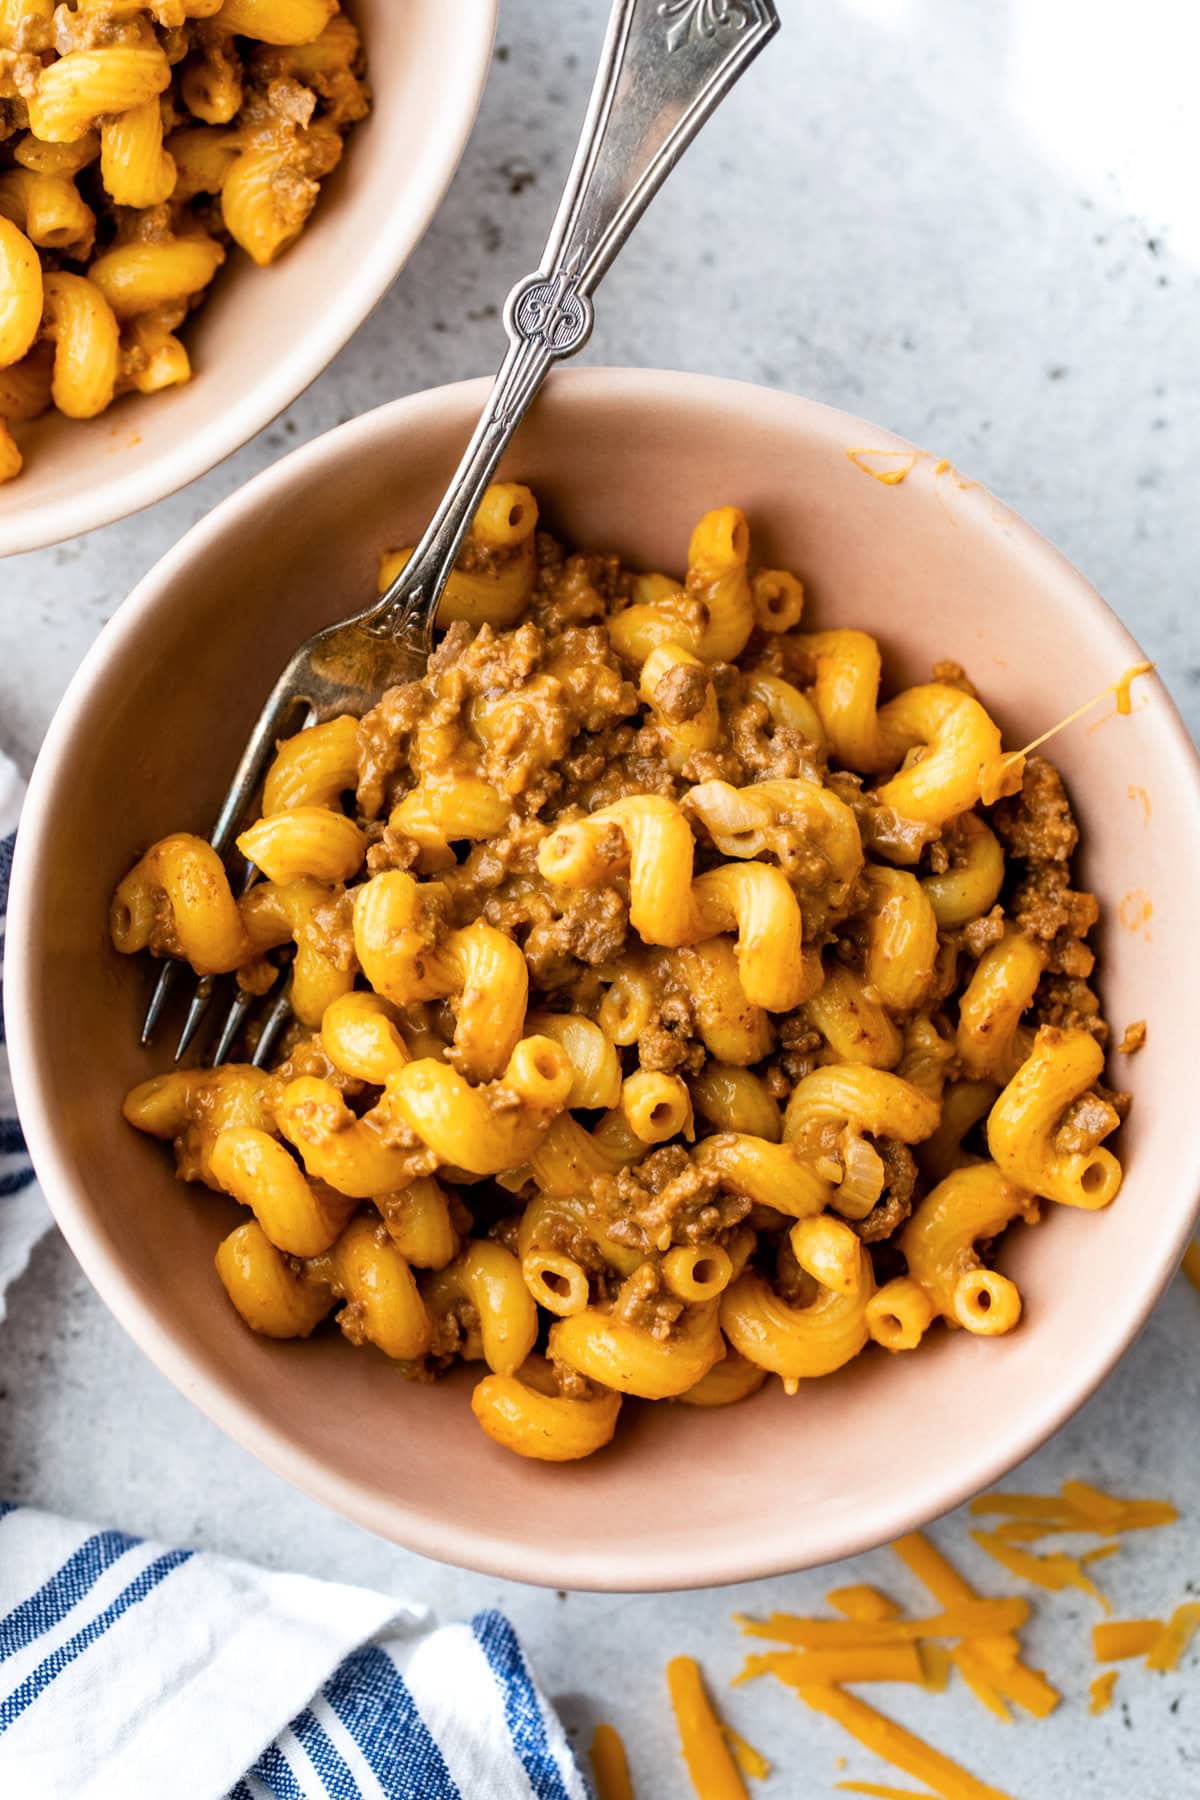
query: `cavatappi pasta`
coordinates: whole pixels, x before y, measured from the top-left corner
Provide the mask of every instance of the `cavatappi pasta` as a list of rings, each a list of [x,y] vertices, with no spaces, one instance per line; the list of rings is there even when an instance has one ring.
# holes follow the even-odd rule
[[[340,161],[345,133],[369,109],[358,32],[335,0],[86,0],[54,6],[47,0],[0,0],[0,481],[19,474],[23,458],[12,430],[53,406],[70,418],[92,418],[125,392],[150,393],[187,381],[193,371],[178,329],[203,297],[232,244],[266,266],[300,234],[317,200],[320,182]]]
[[[1102,1082],[1107,1031],[1090,983],[1096,900],[1070,884],[1077,830],[1058,775],[1042,758],[1002,758],[1000,732],[957,665],[879,705],[880,648],[860,630],[804,631],[800,582],[782,571],[751,572],[746,517],[724,506],[695,527],[683,579],[627,571],[613,555],[571,554],[537,529],[534,495],[511,483],[490,489],[443,604],[443,633],[423,679],[391,689],[365,719],[323,722],[282,744],[263,791],[262,817],[237,840],[262,877],[238,900],[214,851],[184,832],[153,844],[115,892],[111,930],[118,950],[174,957],[263,993],[289,960],[296,1022],[271,1073],[244,1064],[161,1074],[127,1096],[128,1121],[175,1146],[178,1169],[249,1209],[217,1254],[218,1275],[246,1323],[270,1337],[306,1336],[328,1318],[423,1378],[461,1360],[485,1364],[472,1409],[496,1443],[546,1461],[578,1459],[611,1440],[625,1396],[711,1406],[743,1401],[776,1376],[790,1394],[875,1345],[911,1351],[938,1320],[985,1338],[1017,1326],[1021,1293],[992,1263],[994,1241],[1015,1221],[1036,1222],[1048,1202],[1095,1209],[1116,1196],[1121,1166],[1104,1146],[1126,1104]],[[981,807],[982,782],[1005,797]]]

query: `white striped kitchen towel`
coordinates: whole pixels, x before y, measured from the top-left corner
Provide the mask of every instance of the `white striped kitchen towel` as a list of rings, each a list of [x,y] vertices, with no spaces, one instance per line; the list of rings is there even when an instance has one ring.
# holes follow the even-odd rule
[[[424,1612],[372,1591],[261,1569],[209,1553],[170,1549],[114,1531],[96,1531],[29,1509],[0,1506],[0,1793],[18,1800],[307,1800],[588,1800],[588,1791],[556,1715],[543,1697],[509,1621],[496,1611],[481,1612],[469,1623],[427,1630]]]
[[[50,1216],[35,1181],[17,1121],[9,1076],[2,1010],[0,1008],[0,1320],[4,1318],[6,1289],[24,1269],[34,1245],[50,1226]],[[0,983],[2,987],[4,947],[4,924],[16,826],[24,790],[18,773],[10,761],[0,753]]]
[[[376,1592],[260,1569],[212,1554],[175,1549],[0,1502],[0,1795],[5,1800],[326,1800],[588,1800],[588,1789],[508,1621],[494,1610],[434,1631],[424,1611]],[[50,1221],[16,1122],[0,1022],[0,1303]],[[13,766],[0,756],[0,973],[13,837],[22,791]]]

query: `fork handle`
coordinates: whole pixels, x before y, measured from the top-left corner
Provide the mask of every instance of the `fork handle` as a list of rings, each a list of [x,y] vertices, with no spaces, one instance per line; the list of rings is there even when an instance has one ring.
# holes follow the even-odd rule
[[[592,293],[674,164],[759,51],[780,27],[774,0],[615,0],[592,96],[568,181],[539,269],[515,285],[503,312],[509,347],[475,433],[428,528],[396,583],[359,623],[427,654],[438,603],[483,494],[552,364],[576,354],[588,340],[593,324]]]

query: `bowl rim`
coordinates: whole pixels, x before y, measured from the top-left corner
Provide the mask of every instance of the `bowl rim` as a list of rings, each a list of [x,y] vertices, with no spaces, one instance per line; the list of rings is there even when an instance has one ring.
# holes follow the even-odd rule
[[[440,154],[425,160],[423,179],[406,190],[408,226],[399,245],[386,228],[367,233],[353,282],[329,284],[323,305],[311,310],[309,326],[290,352],[268,362],[261,378],[239,394],[225,395],[206,426],[181,437],[150,466],[114,470],[112,477],[75,490],[70,496],[0,514],[0,559],[43,549],[121,521],[169,497],[218,466],[266,428],[320,376],[375,310],[426,234],[456,174],[472,134],[488,80],[498,25],[499,0],[479,0],[479,12],[463,22],[459,79],[454,90],[461,104],[438,109]]]
[[[99,635],[75,674],[52,720],[30,782],[17,839],[10,891],[4,999],[14,1096],[34,1165],[56,1221],[92,1284],[123,1328],[173,1384],[240,1445],[305,1492],[364,1527],[426,1556],[495,1577],[579,1590],[646,1592],[709,1587],[780,1575],[860,1553],[925,1524],[990,1485],[1039,1447],[1091,1397],[1140,1333],[1172,1277],[1200,1210],[1200,1136],[1182,1158],[1177,1190],[1195,1197],[1177,1212],[1174,1228],[1153,1237],[1141,1281],[1131,1284],[1099,1352],[1063,1365],[1051,1394],[1037,1392],[1005,1433],[967,1447],[954,1481],[918,1471],[899,1504],[882,1494],[863,1506],[854,1529],[829,1528],[818,1540],[793,1544],[785,1527],[736,1535],[697,1573],[693,1547],[665,1542],[640,1549],[618,1566],[612,1552],[574,1544],[567,1569],[531,1537],[498,1539],[484,1527],[436,1519],[398,1494],[381,1494],[301,1448],[216,1373],[198,1370],[187,1347],[145,1307],[133,1279],[113,1257],[57,1145],[49,1079],[40,1077],[34,1039],[34,960],[26,951],[40,908],[39,861],[53,831],[56,788],[93,684],[109,663],[120,659],[159,606],[169,605],[173,579],[195,554],[287,489],[293,475],[398,420],[411,440],[419,436],[424,416],[481,404],[491,380],[482,378],[426,390],[386,404],[313,439],[257,475],[195,524],[141,580]],[[888,449],[916,449],[896,434],[821,402],[734,380],[679,372],[621,368],[558,371],[552,379],[604,397],[657,407],[688,400],[716,413],[738,405],[798,421],[845,446],[847,428]],[[1096,589],[1043,536],[979,484],[963,502],[985,506],[1014,555],[1045,570],[1047,582],[1071,586],[1082,604],[1097,611],[1134,662],[1139,647]],[[1162,720],[1171,745],[1173,774],[1186,788],[1200,828],[1200,756],[1168,692],[1161,688]]]

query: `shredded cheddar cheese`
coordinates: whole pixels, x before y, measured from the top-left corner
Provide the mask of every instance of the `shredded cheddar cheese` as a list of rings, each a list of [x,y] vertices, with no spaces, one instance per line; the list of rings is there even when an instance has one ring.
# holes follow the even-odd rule
[[[1111,1604],[1083,1569],[1079,1559],[1062,1552],[1040,1555],[981,1531],[972,1531],[970,1535],[976,1543],[1012,1574],[1048,1591],[1060,1591],[1066,1588],[1077,1588],[1095,1598],[1107,1612]]]
[[[968,1511],[975,1516],[988,1516],[1003,1515],[1007,1518],[1062,1522],[1068,1510],[1059,1496],[995,1492],[978,1496],[969,1502]]]
[[[1071,1518],[1063,1523],[1052,1523],[1036,1520],[1006,1520],[995,1526],[992,1534],[1002,1542],[1021,1544],[1033,1544],[1045,1537],[1068,1535],[1115,1535],[1110,1533],[1101,1533],[1097,1526],[1089,1524],[1082,1518]],[[1114,1554],[1119,1546],[1113,1544],[1106,1548],[1106,1554]]]
[[[1111,1704],[1113,1693],[1118,1677],[1118,1671],[1110,1670],[1096,1677],[1089,1686],[1089,1713],[1094,1717],[1108,1710]]]
[[[691,1657],[681,1656],[671,1660],[667,1666],[668,1687],[680,1737],[683,1756],[698,1800],[749,1800],[745,1784],[723,1735],[722,1729],[705,1691],[699,1665]]]
[[[1164,1622],[1157,1619],[1130,1620],[1102,1622],[1093,1626],[1092,1635],[1094,1657],[1099,1662],[1120,1661],[1143,1655],[1150,1651],[1165,1629]]]
[[[982,1704],[997,1717],[1009,1722],[1005,1698],[1040,1718],[1048,1715],[1062,1698],[1041,1672],[1028,1668],[1020,1659],[1018,1640],[1010,1632],[981,1638],[957,1646],[950,1657]],[[899,1539],[891,1547],[940,1604],[951,1607],[978,1599],[974,1589],[922,1532],[917,1532]]]
[[[1064,1482],[1061,1492],[1063,1500],[1085,1516],[1094,1520],[1096,1528],[1108,1533],[1160,1527],[1175,1522],[1178,1518],[1177,1508],[1169,1502],[1154,1500],[1129,1500],[1114,1498],[1087,1484],[1075,1481]]]
[[[891,1547],[905,1565],[927,1589],[933,1598],[946,1608],[977,1598],[976,1592],[922,1532],[912,1532],[894,1542]]]
[[[829,1591],[825,1597],[827,1604],[851,1620],[878,1622],[893,1619],[899,1616],[900,1609],[890,1598],[877,1589],[867,1584],[859,1584]]]
[[[1088,1529],[1080,1522],[1051,1524],[1035,1519],[1007,1519],[994,1528],[994,1535],[1002,1541],[1016,1543],[1034,1543],[1046,1536],[1070,1532],[1076,1532]]]
[[[1040,1720],[1054,1711],[1063,1698],[1045,1674],[1024,1662],[1018,1632],[1030,1617],[1029,1603],[1019,1596],[982,1596],[923,1532],[912,1532],[891,1547],[940,1610],[910,1618],[886,1592],[866,1582],[831,1589],[825,1601],[841,1617],[821,1618],[776,1612],[763,1619],[734,1615],[744,1635],[784,1646],[749,1654],[732,1686],[773,1675],[812,1710],[831,1718],[864,1748],[926,1786],[927,1792],[850,1779],[836,1782],[837,1791],[875,1800],[1012,1800],[847,1689],[851,1684],[887,1681],[944,1692],[953,1669],[994,1718],[1011,1724],[1013,1706]],[[971,1501],[970,1512],[992,1526],[969,1533],[979,1547],[1010,1574],[1049,1592],[1078,1588],[1111,1609],[1087,1571],[1091,1563],[1117,1554],[1123,1534],[1170,1525],[1179,1514],[1168,1500],[1116,1497],[1084,1481],[1066,1481],[1058,1494],[992,1493]],[[765,1775],[770,1766],[711,1711],[695,1663],[677,1658],[671,1686],[690,1772],[699,1800],[743,1800],[746,1791],[725,1747],[730,1746],[744,1775]],[[1106,1620],[1093,1626],[1092,1645],[1097,1663],[1110,1664],[1143,1656],[1148,1670],[1177,1670],[1200,1626],[1200,1599],[1178,1605],[1169,1619]],[[1110,1708],[1119,1671],[1107,1667],[1089,1685],[1089,1712],[1097,1716]],[[1061,1533],[1103,1540],[1078,1554],[1028,1549],[1042,1537]],[[712,1757],[713,1734],[725,1758],[724,1765]],[[1200,1287],[1200,1240],[1193,1260]]]
[[[728,1724],[722,1722],[721,1731],[742,1774],[754,1780],[766,1780],[771,1774],[772,1764]]]
[[[772,1674],[790,1686],[887,1681],[926,1685],[925,1671],[916,1645],[912,1643],[820,1651],[778,1651],[749,1656],[733,1685],[740,1685],[766,1674]]]
[[[1037,1536],[1059,1531],[1112,1536],[1128,1531],[1155,1528],[1175,1522],[1179,1513],[1171,1503],[1159,1500],[1123,1499],[1110,1496],[1088,1484],[1068,1481],[1059,1495],[1030,1495],[999,1492],[975,1498],[968,1507],[974,1516],[1002,1516],[1007,1523],[997,1528],[995,1535],[1013,1541],[1032,1541]]]
[[[962,1767],[866,1703],[836,1687],[812,1687],[799,1690],[801,1699],[812,1709],[835,1720],[866,1749],[932,1788],[944,1800],[1012,1800],[999,1790],[985,1784]]]
[[[599,1723],[595,1729],[590,1749],[590,1755],[598,1800],[635,1800],[624,1743],[615,1728],[605,1723]]]
[[[1033,1717],[1044,1718],[1054,1711],[1062,1697],[1041,1671],[1030,1668],[1016,1656],[1004,1666],[998,1656],[989,1653],[996,1646],[996,1639],[986,1644],[962,1644],[952,1653],[953,1661],[983,1704],[1005,1723],[1012,1721],[1004,1701],[1020,1706]]]
[[[951,1654],[943,1645],[936,1642],[930,1642],[919,1645],[919,1652],[924,1672],[924,1685],[928,1691],[939,1693],[944,1692],[948,1686],[952,1663]]]
[[[1125,1513],[1125,1503],[1105,1494],[1091,1485],[1080,1481],[1070,1480],[1062,1484],[1061,1495],[1065,1503],[1093,1522],[1096,1528],[1105,1531],[1119,1530]]]
[[[1034,1543],[1047,1536],[1069,1533],[1087,1533],[1096,1534],[1096,1528],[1080,1522],[1050,1525],[1038,1521],[1010,1520],[997,1525],[992,1535],[1004,1543]],[[1085,1564],[1117,1554],[1120,1545],[1112,1543],[1091,1550],[1080,1556],[1080,1561]]]
[[[950,1654],[952,1663],[958,1670],[967,1686],[984,1707],[1003,1723],[1011,1724],[1011,1715],[1004,1700],[991,1680],[985,1664],[969,1645],[959,1644]]]
[[[1147,1667],[1152,1670],[1163,1672],[1177,1668],[1195,1633],[1200,1626],[1200,1603],[1186,1603],[1177,1607],[1147,1656]]]
[[[735,1615],[744,1635],[780,1641],[805,1650],[852,1650],[890,1644],[911,1643],[924,1638],[964,1638],[1016,1631],[1029,1619],[1029,1603],[1016,1596],[993,1599],[973,1598],[959,1602],[942,1613],[925,1618],[876,1621],[826,1620],[776,1613],[761,1621]]]
[[[1029,1667],[1018,1658],[1010,1667],[995,1672],[993,1678],[1000,1692],[1009,1700],[1036,1718],[1046,1718],[1058,1705],[1062,1697],[1042,1671]]]
[[[975,1591],[923,1533],[913,1532],[895,1542],[892,1547],[904,1563],[929,1591],[933,1598],[944,1606],[952,1606],[976,1598]],[[1001,1697],[981,1669],[978,1657],[973,1657],[964,1645],[957,1645],[948,1655],[969,1688],[984,1707],[1006,1723],[1010,1722],[1010,1715]],[[1015,1637],[1003,1635],[994,1640],[1006,1654],[1010,1645],[1014,1657],[1018,1648]]]

